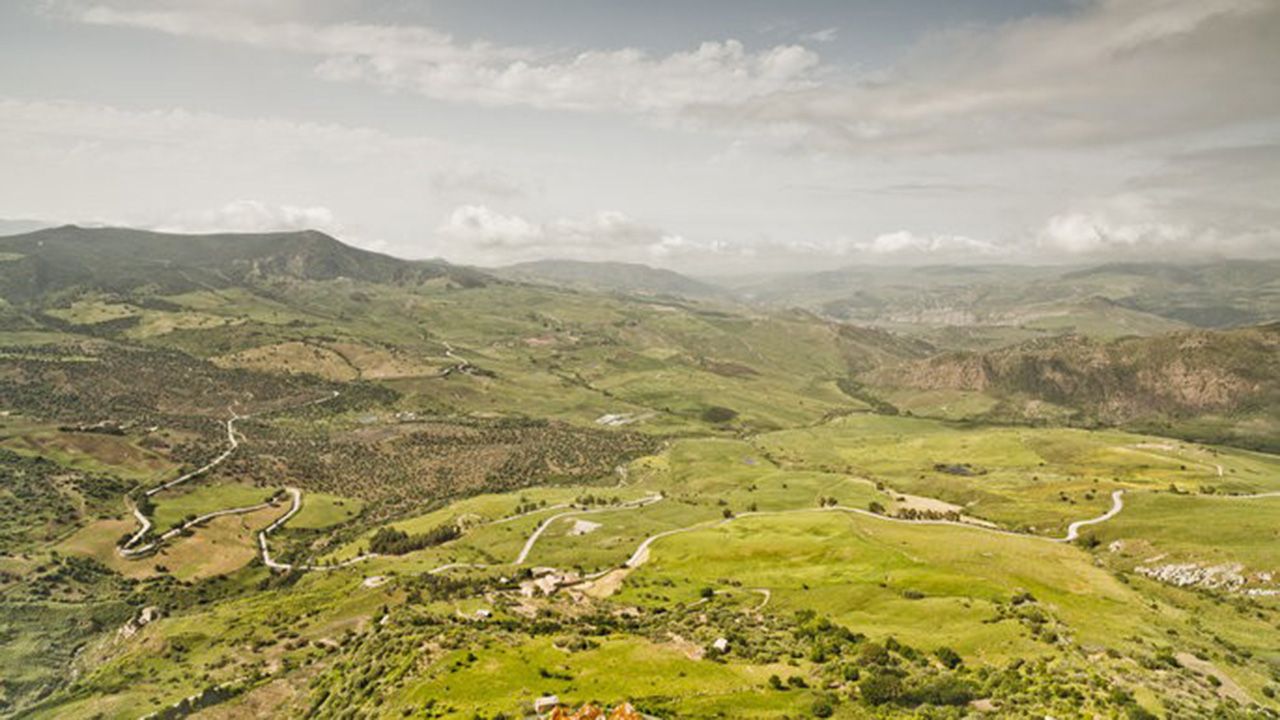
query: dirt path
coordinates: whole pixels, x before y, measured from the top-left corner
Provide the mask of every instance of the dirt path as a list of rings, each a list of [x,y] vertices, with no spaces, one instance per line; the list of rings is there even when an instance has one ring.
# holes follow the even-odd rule
[[[1104,514],[1094,518],[1073,522],[1068,528],[1067,535],[1062,540],[1062,542],[1072,542],[1079,538],[1079,528],[1104,522],[1114,517],[1122,511],[1124,506],[1123,501],[1124,490],[1117,490],[1112,493],[1112,507]]]
[[[173,480],[150,489],[145,492],[146,497],[150,497],[186,482],[213,469],[226,460],[235,450],[240,445],[234,428],[235,421],[249,416],[239,416],[233,409],[229,409],[232,417],[225,422],[228,443],[228,447],[221,454],[205,465],[197,469],[187,473]]]
[[[663,496],[656,493],[637,500],[589,510],[572,510],[556,514],[545,520],[539,525],[528,539],[513,562],[514,565],[520,565],[525,562],[538,540],[555,521],[563,518],[596,513],[639,508],[661,501]]]
[[[201,523],[220,516],[246,513],[265,508],[268,504],[226,509],[203,515],[167,532],[152,542],[139,547],[139,543],[155,525],[126,496],[125,501],[138,521],[140,527],[125,543],[116,549],[122,557],[133,559],[157,549],[163,542],[178,536],[184,531]],[[228,446],[224,451],[207,464],[170,481],[145,491],[145,497],[152,497],[210,471],[228,459],[240,445],[235,426],[236,420],[249,419],[250,415],[241,415],[231,408],[227,408],[232,415],[225,423]],[[331,401],[340,395],[335,389],[330,396],[292,406],[287,409],[296,409]]]
[[[126,547],[119,548],[120,555],[128,559],[136,558],[146,554],[158,548],[164,543],[181,535],[185,532],[215,518],[232,515],[245,514],[272,507],[272,503],[267,502],[249,506],[230,508],[212,512],[199,516],[165,532],[152,542],[147,544],[130,548]]]
[[[802,508],[787,510],[742,513],[730,518],[706,521],[685,527],[664,531],[648,537],[640,544],[625,563],[624,567],[634,569],[648,561],[650,548],[654,542],[676,534],[723,525],[745,517],[770,516],[817,512],[841,512],[859,515],[881,521],[915,525],[939,525],[961,527],[976,531],[1049,542],[1062,543],[1072,542],[1077,538],[1079,527],[1100,523],[1112,518],[1123,509],[1123,489],[1112,493],[1113,505],[1108,512],[1098,517],[1074,522],[1069,526],[1067,535],[1062,539],[1028,534],[970,523],[948,520],[916,519],[899,518],[875,513],[868,510],[840,505],[816,508]]]

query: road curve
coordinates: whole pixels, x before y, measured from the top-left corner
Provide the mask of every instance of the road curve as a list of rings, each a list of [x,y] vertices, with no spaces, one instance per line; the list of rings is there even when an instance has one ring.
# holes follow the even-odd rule
[[[524,563],[538,540],[547,529],[556,521],[566,517],[629,509],[635,509],[656,503],[663,499],[662,494],[654,493],[641,499],[594,509],[571,510],[553,515],[542,522],[527,540],[512,564],[519,565]]]
[[[661,532],[644,539],[624,564],[628,568],[638,567],[648,561],[648,552],[652,544],[658,540],[677,534],[725,524],[744,517],[780,515],[814,512],[841,512],[859,515],[881,521],[917,525],[941,525],[967,528],[976,531],[1057,543],[1067,543],[1077,539],[1080,527],[1100,523],[1112,518],[1123,509],[1123,489],[1112,493],[1113,505],[1108,512],[1094,518],[1074,522],[1069,526],[1067,535],[1061,539],[1035,535],[970,523],[948,520],[918,519],[899,518],[871,512],[865,509],[839,505],[816,508],[800,508],[789,510],[753,512],[743,513],[721,520],[710,520],[685,527]]]
[[[223,515],[246,513],[267,506],[262,505],[224,510],[201,516],[166,533],[155,541],[139,547],[137,545],[153,527],[152,522],[126,497],[126,501],[139,523],[139,529],[122,545],[117,547],[117,552],[124,558],[135,558],[153,550],[162,542],[179,534],[184,530],[206,520]],[[224,451],[207,464],[170,481],[145,491],[144,496],[150,497],[184,483],[193,478],[208,472],[226,460],[239,446],[239,440],[234,426],[237,420],[246,419],[252,416],[237,414],[234,409],[228,408],[232,416],[225,423],[228,445]],[[291,406],[289,410],[328,402],[338,397],[340,393],[334,389],[329,396]]]
[[[1122,511],[1124,506],[1123,501],[1124,489],[1119,489],[1112,492],[1112,507],[1105,513],[1094,518],[1074,522],[1069,525],[1067,535],[1060,541],[1065,542],[1072,542],[1079,538],[1079,528],[1104,522],[1114,517]]]

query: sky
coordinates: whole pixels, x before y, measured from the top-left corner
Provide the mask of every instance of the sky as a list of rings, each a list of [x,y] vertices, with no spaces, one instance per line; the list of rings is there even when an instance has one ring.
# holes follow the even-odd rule
[[[275,0],[8,0],[0,8],[0,230],[30,222],[122,225],[185,232],[321,229],[357,246],[405,257],[494,265],[546,258],[639,262],[705,275],[813,270],[860,264],[1044,263],[1280,256],[1280,7],[1278,0],[698,0]]]

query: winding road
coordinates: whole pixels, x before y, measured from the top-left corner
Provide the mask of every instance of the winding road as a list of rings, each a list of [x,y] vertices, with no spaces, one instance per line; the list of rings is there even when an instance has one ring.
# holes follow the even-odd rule
[[[520,565],[524,563],[537,541],[542,535],[555,521],[567,517],[643,507],[660,501],[664,498],[658,492],[637,500],[590,510],[573,510],[560,513],[544,520],[527,540],[513,564]]]
[[[1071,523],[1068,528],[1067,534],[1062,540],[1062,542],[1072,542],[1079,538],[1079,528],[1104,522],[1114,517],[1122,511],[1124,506],[1123,501],[1124,490],[1120,489],[1112,492],[1112,506],[1105,514],[1090,519],[1082,520]]]
[[[117,548],[117,552],[124,558],[134,559],[152,552],[165,542],[202,523],[217,517],[247,513],[270,507],[270,503],[221,510],[202,515],[166,532],[150,543],[138,545],[154,527],[153,522],[126,496],[125,501],[139,524],[139,529]],[[232,415],[225,423],[228,444],[226,449],[207,464],[144,492],[145,497],[152,497],[210,471],[228,459],[240,445],[234,422],[251,416],[238,414],[233,408],[227,408]],[[335,389],[329,396],[301,403],[284,409],[296,409],[331,401],[341,394]],[[282,520],[278,520],[269,528],[273,530],[300,508],[300,491],[290,488],[290,493],[296,493],[293,507]]]

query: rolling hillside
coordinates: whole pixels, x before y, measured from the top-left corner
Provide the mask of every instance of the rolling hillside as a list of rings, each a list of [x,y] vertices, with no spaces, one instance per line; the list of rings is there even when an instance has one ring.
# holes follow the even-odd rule
[[[693,299],[728,299],[730,294],[717,286],[671,271],[636,263],[594,262],[567,260],[541,260],[512,265],[492,270],[497,275],[515,280],[543,283],[585,290],[630,294],[675,296]]]
[[[1236,261],[1183,264],[1155,263],[1115,263],[1089,267],[1013,266],[851,267],[820,273],[758,281],[734,288],[742,296],[765,304],[802,306],[843,321],[880,326],[923,337],[939,345],[960,349],[990,349],[1033,339],[1073,333],[1102,339],[1155,335],[1192,327],[1219,328],[1264,324],[1280,316],[1280,261]]]
[[[1043,417],[1045,405],[1069,409],[1073,422],[1139,426],[1182,431],[1207,440],[1233,440],[1274,448],[1280,421],[1280,323],[1222,331],[1191,330],[1144,338],[1130,337],[1107,342],[1078,337],[1053,338],[986,352],[951,352],[871,373],[867,380],[879,386],[930,391],[956,391],[982,393],[1000,399],[1001,405],[992,413],[1020,419]]]
[[[84,290],[164,295],[228,287],[275,278],[326,280],[342,278],[380,283],[420,282],[440,278],[462,285],[481,284],[487,280],[482,273],[437,262],[413,262],[354,248],[318,231],[254,234],[181,235],[120,228],[85,228],[67,226],[0,238],[0,294],[12,303],[28,302],[65,291]]]

